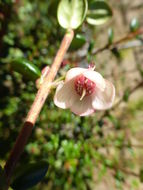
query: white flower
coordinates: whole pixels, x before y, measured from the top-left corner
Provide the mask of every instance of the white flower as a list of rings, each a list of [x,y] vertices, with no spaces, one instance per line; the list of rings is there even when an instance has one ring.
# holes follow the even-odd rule
[[[69,70],[66,75],[65,82],[61,82],[58,86],[54,97],[54,101],[55,105],[61,108],[65,109],[69,108],[72,112],[80,116],[85,116],[89,115],[93,113],[97,110],[105,110],[111,108],[112,105],[115,97],[115,89],[113,84],[107,80],[103,78],[101,74],[91,69],[92,68],[88,69],[77,67]]]

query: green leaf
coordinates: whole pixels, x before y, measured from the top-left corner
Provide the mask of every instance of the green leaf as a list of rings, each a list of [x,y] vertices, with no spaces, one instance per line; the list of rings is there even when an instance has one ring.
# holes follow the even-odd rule
[[[143,169],[140,170],[140,176],[139,174],[140,177],[140,181],[143,182]]]
[[[32,187],[38,183],[43,179],[47,172],[48,168],[48,163],[45,161],[41,161],[36,163],[26,164],[25,163],[24,168],[18,168],[18,173],[16,177],[13,181],[11,186],[13,186],[11,187],[15,189],[13,190],[24,190],[28,189]]]
[[[81,34],[76,34],[76,35],[71,44],[69,49],[70,51],[77,50],[83,46],[86,42],[85,36]]]
[[[123,96],[123,99],[126,103],[128,101],[130,93],[129,89],[126,89]]]
[[[114,37],[114,33],[112,28],[109,28],[108,33],[108,44],[112,44],[113,42]]]
[[[20,58],[18,59],[14,59],[11,64],[13,70],[20,73],[21,74],[26,78],[31,80],[35,80],[40,77],[41,73],[38,67],[34,65],[34,64],[30,62],[25,59]]]
[[[130,24],[130,31],[133,32],[134,32],[140,27],[139,22],[136,18],[133,18]]]
[[[87,18],[86,19],[89,24],[94,25],[100,25],[105,23],[111,18],[112,14],[112,10],[109,5],[108,5],[106,1],[102,0],[92,0],[89,5],[89,9],[87,14]]]
[[[87,0],[61,0],[58,7],[57,15],[59,23],[63,28],[68,29],[70,28],[75,29],[79,27],[82,23],[86,15],[87,11],[88,3],[87,5]]]
[[[115,49],[114,47],[111,51],[113,54],[117,59],[121,59],[121,54],[119,50],[115,47]]]
[[[89,44],[88,51],[89,54],[92,54],[92,52],[95,46],[95,41],[93,40],[91,40]]]
[[[124,181],[124,173],[122,171],[118,170],[117,169],[115,176],[116,179],[120,181]]]

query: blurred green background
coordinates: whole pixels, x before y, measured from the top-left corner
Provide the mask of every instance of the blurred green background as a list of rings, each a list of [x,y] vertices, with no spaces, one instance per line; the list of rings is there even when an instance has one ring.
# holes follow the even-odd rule
[[[40,183],[30,190],[114,190],[119,189],[128,190],[139,190],[143,189],[142,181],[143,179],[143,110],[143,94],[141,82],[143,81],[143,68],[142,64],[143,58],[142,54],[143,50],[142,44],[143,36],[141,35],[131,41],[132,43],[127,42],[110,50],[103,51],[93,56],[92,53],[93,48],[97,49],[104,46],[109,42],[112,43],[112,36],[108,33],[113,31],[115,41],[130,33],[131,23],[135,17],[141,28],[143,21],[143,5],[142,1],[138,0],[133,1],[127,0],[116,1],[112,0],[107,0],[113,12],[113,16],[105,24],[98,26],[91,26],[86,22],[74,33],[83,37],[83,41],[74,42],[65,58],[60,71],[57,77],[65,74],[68,69],[75,66],[87,66],[90,61],[94,61],[98,71],[102,73],[104,77],[112,81],[116,87],[116,99],[117,105],[107,112],[97,112],[93,115],[89,117],[77,117],[68,110],[61,110],[54,105],[53,101],[54,89],[51,93],[45,104],[34,128],[33,132],[17,167],[24,168],[26,163],[36,162],[37,163],[45,159],[49,165],[46,175]],[[37,90],[35,86],[35,77],[30,78],[27,74],[23,75],[16,71],[12,64],[14,59],[20,60],[22,65],[24,60],[29,61],[40,69],[47,65],[51,65],[62,38],[65,32],[58,23],[56,14],[57,10],[58,0],[25,0],[21,1],[17,0],[1,0],[0,3],[0,165],[3,167],[8,157],[10,151],[21,128],[27,113],[34,99]]]

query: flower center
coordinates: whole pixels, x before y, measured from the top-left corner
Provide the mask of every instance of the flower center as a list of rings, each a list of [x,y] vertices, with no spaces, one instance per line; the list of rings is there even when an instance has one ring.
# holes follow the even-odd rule
[[[87,78],[83,75],[82,74],[78,76],[77,76],[75,80],[75,89],[78,95],[79,94],[81,96],[80,100],[81,100],[85,97],[83,96],[86,96],[90,95],[94,92],[96,84],[94,82]]]

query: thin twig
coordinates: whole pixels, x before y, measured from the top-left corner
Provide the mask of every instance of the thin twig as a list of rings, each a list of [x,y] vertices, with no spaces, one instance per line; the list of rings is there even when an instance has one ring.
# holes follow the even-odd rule
[[[132,94],[138,89],[141,87],[143,87],[143,81],[140,82],[135,86],[131,89],[129,91],[129,96],[131,96],[131,94]],[[114,103],[114,106],[110,109],[113,110],[117,108],[115,107],[118,107],[122,102],[124,98],[124,94],[118,101],[118,103],[117,101],[115,105]]]
[[[118,47],[116,46],[122,43],[130,40],[134,38],[139,35],[143,34],[143,28],[141,28],[137,30],[137,31],[129,33],[127,35],[120,39],[116,41],[111,44],[107,44],[104,46],[98,49],[93,51],[92,54],[93,55],[97,54],[103,51],[108,49],[109,50],[113,50],[113,49]]]
[[[108,43],[106,44],[102,47],[97,49],[93,49],[93,52],[92,50],[91,55],[95,55],[102,52],[106,50],[111,50],[109,51],[115,50],[113,49],[120,50],[129,48],[138,47],[136,46],[141,46],[141,44],[142,42],[139,43],[139,41],[137,45],[137,41],[136,39],[136,44],[131,44],[129,45],[128,43],[128,46],[123,43],[127,42],[135,38],[139,35],[143,34],[143,28],[139,28],[137,31],[128,33],[127,35],[114,42],[111,44]],[[84,60],[86,57],[88,52],[87,47],[85,51],[82,50],[82,54],[76,52],[76,53],[75,57],[74,54],[70,54],[66,57],[70,60],[73,60],[74,57],[74,61],[75,59],[77,63],[78,62]],[[121,46],[122,42],[124,45]],[[141,41],[141,39],[139,40]]]
[[[139,174],[133,171],[128,170],[124,168],[118,167],[114,169],[116,170],[120,170],[126,174],[131,175],[135,177],[139,177]]]

